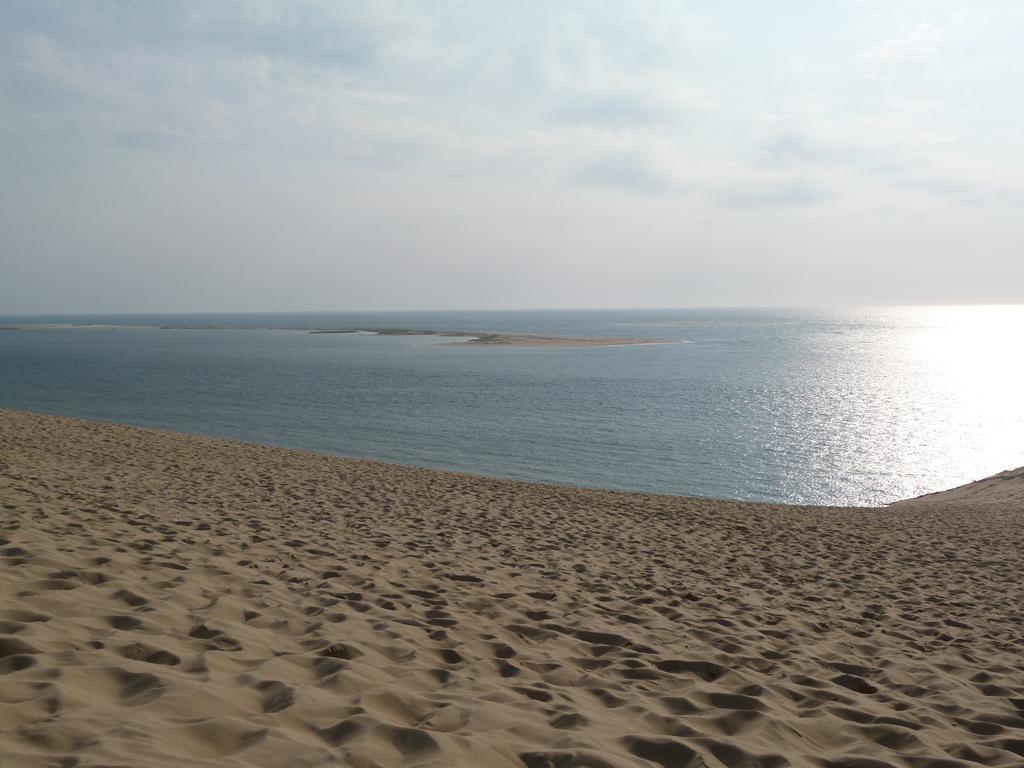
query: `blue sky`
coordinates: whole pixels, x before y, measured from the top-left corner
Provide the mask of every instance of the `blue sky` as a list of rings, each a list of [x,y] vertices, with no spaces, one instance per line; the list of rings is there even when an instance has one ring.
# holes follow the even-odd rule
[[[1011,302],[1024,300],[1024,211],[1022,105],[1024,6],[1017,2],[878,1],[698,2],[34,2],[7,1],[0,36],[0,253],[0,312],[741,305],[925,302]]]

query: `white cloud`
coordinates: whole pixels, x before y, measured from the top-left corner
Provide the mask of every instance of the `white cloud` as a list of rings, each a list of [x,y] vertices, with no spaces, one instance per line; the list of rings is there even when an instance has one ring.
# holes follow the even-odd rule
[[[946,39],[945,33],[928,21],[921,21],[906,35],[888,39],[865,50],[861,55],[867,76],[886,83],[891,82],[906,68],[928,64],[933,61]]]
[[[550,91],[557,104],[553,112],[557,117],[588,124],[637,125],[665,124],[689,119],[691,114],[714,110],[715,102],[690,80],[675,58],[663,50],[645,51],[651,60],[639,63],[621,60],[625,57],[615,49],[626,48],[628,53],[635,54],[630,45],[647,46],[654,42],[648,39],[627,41],[601,37],[589,29],[579,14],[558,19],[551,27],[538,56],[537,66],[543,83]]]

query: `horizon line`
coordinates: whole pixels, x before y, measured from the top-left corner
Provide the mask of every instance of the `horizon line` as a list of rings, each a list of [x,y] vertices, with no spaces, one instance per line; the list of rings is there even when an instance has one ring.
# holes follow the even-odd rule
[[[515,312],[582,312],[724,310],[815,310],[950,307],[1024,307],[1023,300],[1019,302],[923,302],[867,303],[843,302],[829,305],[819,304],[767,304],[761,305],[739,304],[670,306],[592,306],[566,307],[408,308],[339,309],[235,310],[168,310],[122,311],[91,310],[48,312],[24,312],[0,313],[0,317],[70,317],[87,315],[104,316],[215,315],[277,315],[300,314],[376,313]]]

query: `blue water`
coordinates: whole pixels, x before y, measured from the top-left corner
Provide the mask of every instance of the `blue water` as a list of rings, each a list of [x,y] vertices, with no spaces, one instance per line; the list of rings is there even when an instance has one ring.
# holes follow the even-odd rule
[[[1024,366],[1021,361],[1024,307],[923,307],[838,310],[669,310],[0,317],[0,358],[0,406],[114,421],[387,461],[544,482],[702,496],[805,503],[878,504],[951,486],[1024,463]],[[313,334],[298,328],[408,328],[683,339],[685,344],[583,348],[438,347],[437,337]],[[204,330],[167,330],[160,326],[197,326]]]

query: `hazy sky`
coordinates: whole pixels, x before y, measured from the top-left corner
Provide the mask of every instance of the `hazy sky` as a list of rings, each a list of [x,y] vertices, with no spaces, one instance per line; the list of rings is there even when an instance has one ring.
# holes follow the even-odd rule
[[[0,314],[29,312],[774,305],[851,303],[1024,301],[1024,3],[932,0],[749,0],[581,2],[431,1],[415,2],[26,2],[3,0],[0,25]]]

